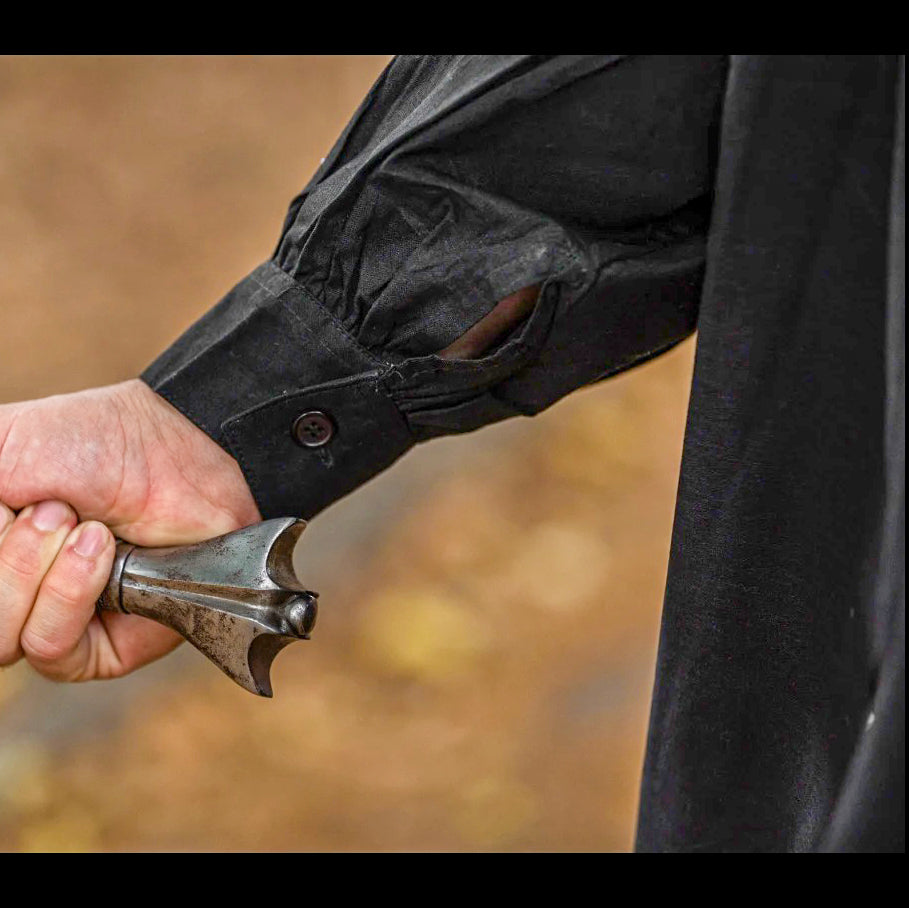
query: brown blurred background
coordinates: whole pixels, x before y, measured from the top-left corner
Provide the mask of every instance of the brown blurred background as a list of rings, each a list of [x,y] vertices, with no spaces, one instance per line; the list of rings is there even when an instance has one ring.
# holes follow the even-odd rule
[[[313,642],[286,650],[273,669],[276,700],[261,701],[233,686],[190,647],[124,681],[65,687],[42,681],[20,665],[0,673],[0,848],[9,851],[227,850],[622,851],[631,846],[692,355],[691,342],[656,362],[577,394],[534,420],[519,420],[423,446],[374,482],[320,516],[303,537],[301,570],[322,596],[323,609]],[[0,58],[0,404],[133,377],[184,328],[273,250],[288,201],[304,184],[388,58],[387,57]]]

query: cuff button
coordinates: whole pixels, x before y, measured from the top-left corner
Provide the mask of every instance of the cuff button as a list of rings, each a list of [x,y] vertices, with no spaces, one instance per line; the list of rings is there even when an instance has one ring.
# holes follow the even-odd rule
[[[304,447],[311,448],[321,447],[329,442],[335,433],[335,426],[331,418],[322,411],[315,410],[306,412],[297,417],[293,424],[292,434],[297,443]]]

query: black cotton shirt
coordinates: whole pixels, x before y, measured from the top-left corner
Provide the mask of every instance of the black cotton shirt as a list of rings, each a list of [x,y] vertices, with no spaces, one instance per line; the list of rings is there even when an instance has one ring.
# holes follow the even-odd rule
[[[638,832],[640,851],[901,850],[904,846],[904,254],[903,63],[900,57],[603,56],[399,57],[386,69],[308,186],[292,203],[277,251],[146,370],[143,378],[238,459],[264,516],[312,515],[379,472],[419,441],[545,408],[571,391],[659,354],[698,328],[698,345],[674,531]],[[509,294],[538,283],[542,287],[531,315],[498,346],[475,360],[451,360],[438,355]],[[311,410],[329,414],[335,433],[322,447],[301,447],[290,430],[298,416]]]

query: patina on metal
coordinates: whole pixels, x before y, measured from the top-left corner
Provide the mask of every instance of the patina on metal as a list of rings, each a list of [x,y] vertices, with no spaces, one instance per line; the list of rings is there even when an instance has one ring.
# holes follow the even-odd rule
[[[297,639],[309,639],[317,614],[317,594],[305,588],[294,571],[292,555],[306,522],[288,517],[260,523],[198,544],[177,547],[143,548],[119,542],[110,580],[98,604],[99,608],[148,617],[177,631],[241,686],[255,694],[271,698],[270,666],[278,652]]]

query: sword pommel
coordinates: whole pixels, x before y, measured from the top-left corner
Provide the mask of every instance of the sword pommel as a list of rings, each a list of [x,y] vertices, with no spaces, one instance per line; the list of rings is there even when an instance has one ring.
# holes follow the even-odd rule
[[[115,610],[150,618],[177,631],[242,687],[260,696],[271,697],[270,667],[278,652],[293,641],[309,638],[317,616],[317,595],[299,581],[293,566],[293,550],[307,523],[291,518],[280,518],[259,523],[195,545],[160,548],[145,548],[119,543],[111,577],[98,605],[103,610]]]

